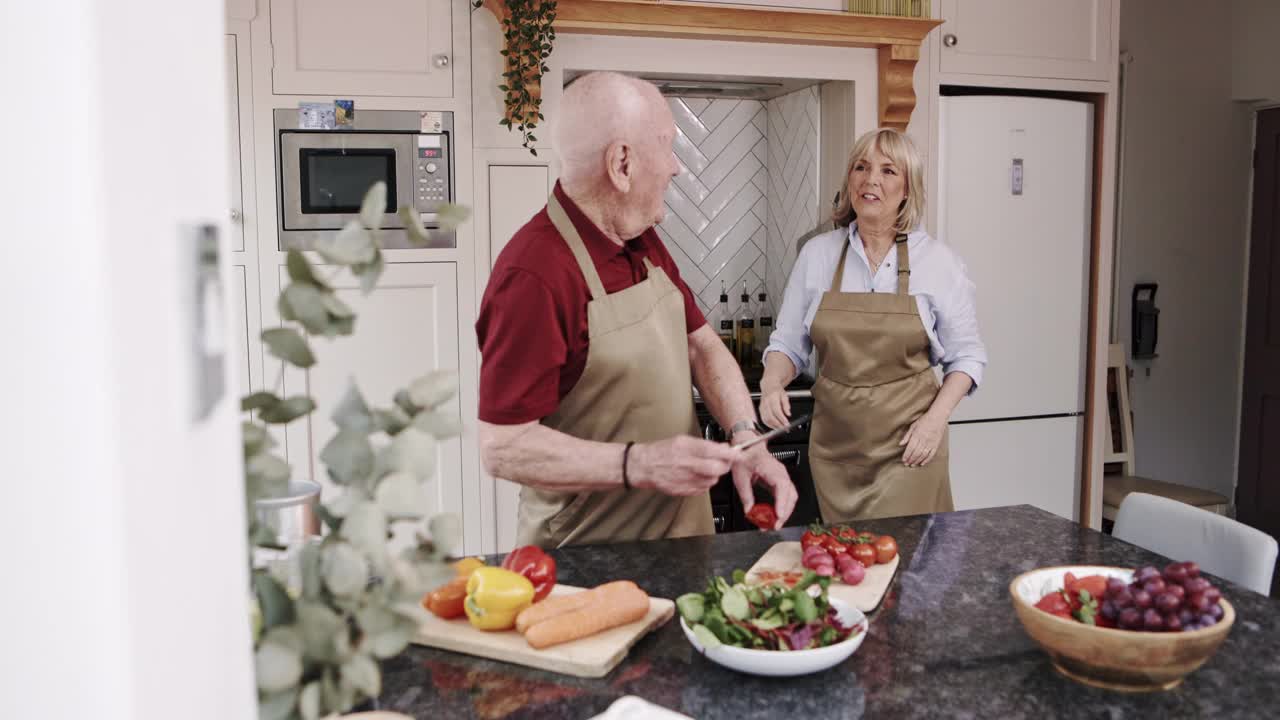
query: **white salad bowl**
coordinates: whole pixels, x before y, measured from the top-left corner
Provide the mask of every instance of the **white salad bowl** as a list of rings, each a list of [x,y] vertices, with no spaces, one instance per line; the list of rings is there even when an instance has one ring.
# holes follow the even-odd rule
[[[685,635],[696,650],[710,660],[727,668],[748,674],[779,677],[798,676],[822,671],[841,663],[855,652],[865,639],[869,625],[868,619],[861,611],[849,604],[831,597],[828,602],[836,609],[839,620],[846,626],[853,626],[854,630],[849,637],[835,644],[820,648],[792,651],[749,649],[725,645],[707,648],[697,637],[684,619],[680,616],[680,625]]]

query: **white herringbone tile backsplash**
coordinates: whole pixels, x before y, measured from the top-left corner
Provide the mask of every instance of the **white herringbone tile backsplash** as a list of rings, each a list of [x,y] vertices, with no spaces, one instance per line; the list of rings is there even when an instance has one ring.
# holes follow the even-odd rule
[[[737,312],[744,280],[753,300],[760,291],[768,291],[775,312],[795,254],[795,240],[813,226],[816,210],[818,92],[812,87],[768,102],[685,98],[667,98],[677,124],[674,148],[682,170],[666,192],[667,218],[657,229],[713,326],[719,318],[718,301],[722,280],[730,295],[730,312]],[[805,227],[789,235],[794,228],[807,223]]]

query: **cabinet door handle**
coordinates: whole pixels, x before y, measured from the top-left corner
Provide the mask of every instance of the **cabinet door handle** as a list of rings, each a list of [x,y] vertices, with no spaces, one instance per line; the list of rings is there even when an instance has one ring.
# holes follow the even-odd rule
[[[439,54],[433,57],[433,62],[436,67],[443,69],[449,67],[450,63],[450,57],[446,54]]]
[[[955,47],[958,43],[958,39],[956,35],[952,33],[948,33],[943,36],[943,42],[946,47]]]

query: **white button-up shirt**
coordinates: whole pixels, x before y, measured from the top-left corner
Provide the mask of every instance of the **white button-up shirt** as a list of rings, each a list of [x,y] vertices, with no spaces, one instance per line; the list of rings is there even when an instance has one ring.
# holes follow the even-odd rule
[[[968,277],[964,263],[949,246],[931,237],[921,229],[908,234],[907,247],[910,262],[909,293],[915,298],[930,345],[931,363],[941,364],[944,373],[963,372],[972,377],[975,389],[981,382],[988,355],[979,334],[975,303],[975,287]],[[810,329],[824,292],[829,291],[842,246],[850,242],[842,280],[842,292],[897,293],[897,250],[892,246],[874,275],[855,224],[814,237],[805,244],[795,262],[765,355],[771,352],[780,352],[788,356],[799,371],[809,369],[813,351]]]

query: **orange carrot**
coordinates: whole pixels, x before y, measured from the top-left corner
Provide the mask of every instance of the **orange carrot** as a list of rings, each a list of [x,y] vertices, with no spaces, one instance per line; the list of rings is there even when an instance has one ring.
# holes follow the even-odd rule
[[[549,597],[540,602],[535,603],[517,616],[516,623],[516,630],[522,634],[534,625],[557,615],[580,609],[586,606],[608,588],[625,585],[638,588],[631,580],[607,583],[588,590],[575,593]]]
[[[590,636],[606,630],[640,620],[648,613],[650,606],[648,595],[628,580],[595,588],[588,604],[581,608],[558,614],[532,625],[525,633],[526,641],[536,650]]]

